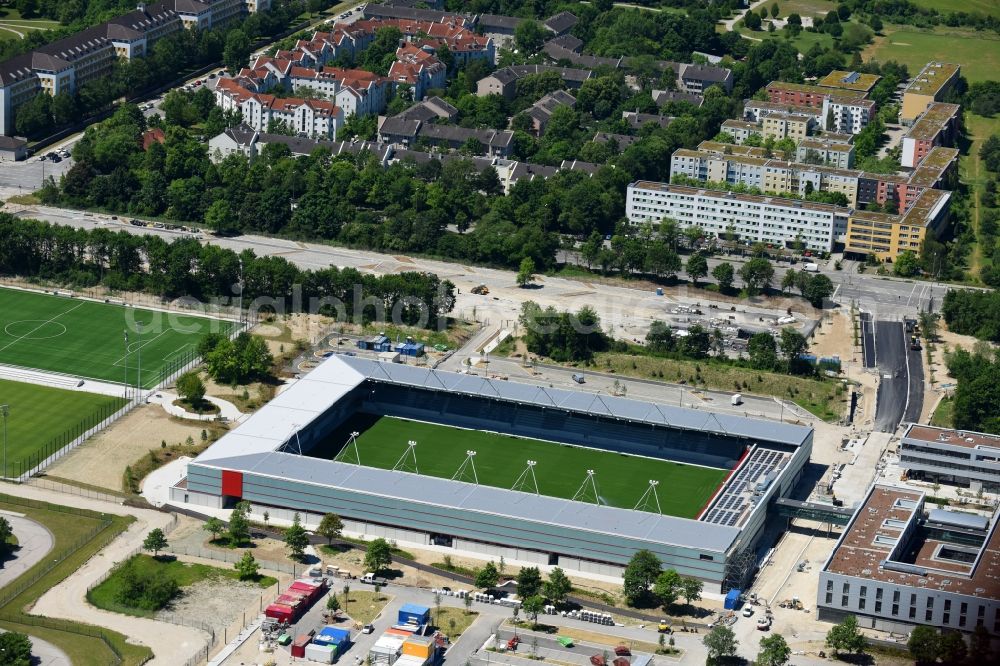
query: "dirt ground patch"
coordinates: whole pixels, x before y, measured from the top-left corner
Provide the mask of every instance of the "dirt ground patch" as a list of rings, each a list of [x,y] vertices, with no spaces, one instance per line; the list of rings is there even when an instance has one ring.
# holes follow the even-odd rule
[[[122,490],[122,479],[125,469],[147,454],[152,449],[160,447],[161,441],[166,440],[168,445],[183,442],[189,437],[196,441],[200,440],[202,425],[189,423],[167,415],[159,405],[145,405],[137,408],[104,431],[96,435],[54,464],[48,471],[52,475],[118,491]]]
[[[228,580],[221,579],[201,581],[185,588],[181,596],[171,603],[169,607],[155,616],[168,622],[174,617],[180,616],[188,620],[212,627],[217,632],[228,626],[239,618],[245,608],[254,602],[260,603],[264,590],[255,584]]]
[[[840,357],[842,361],[854,360],[855,352],[850,312],[836,311],[831,316],[823,318],[822,325],[818,327],[810,343],[810,352],[818,356],[829,356],[836,355]]]

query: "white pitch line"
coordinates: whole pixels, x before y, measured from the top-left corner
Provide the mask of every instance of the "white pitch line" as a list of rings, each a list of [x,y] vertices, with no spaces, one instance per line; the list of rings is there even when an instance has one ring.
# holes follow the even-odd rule
[[[56,315],[42,323],[30,331],[10,342],[2,348],[0,348],[1,353],[11,346],[22,340],[33,333],[37,331],[49,323],[53,323],[58,318],[73,311],[78,308],[83,306],[86,302],[80,302],[75,306],[66,311]]]
[[[153,338],[147,341],[142,342],[137,348],[125,356],[121,357],[117,362],[113,363],[113,367],[121,367],[118,365],[130,355],[141,349],[147,345],[151,343],[166,333],[168,329],[163,331],[159,334]]]

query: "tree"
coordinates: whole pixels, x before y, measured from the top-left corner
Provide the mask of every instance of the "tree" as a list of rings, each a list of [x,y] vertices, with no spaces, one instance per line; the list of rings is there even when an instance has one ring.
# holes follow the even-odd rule
[[[2,662],[3,666],[29,666],[34,662],[31,653],[32,644],[29,638],[26,634],[14,632],[5,632],[0,635],[0,654],[2,654]]]
[[[712,268],[712,275],[719,284],[720,291],[727,291],[731,289],[733,284],[735,271],[733,265],[727,262],[723,262]]]
[[[539,593],[542,588],[542,579],[538,567],[524,567],[519,572],[517,578],[517,586],[518,594],[522,599],[526,599]]]
[[[8,555],[12,549],[12,545],[10,542],[10,537],[13,536],[13,532],[9,522],[6,518],[0,516],[0,555]]]
[[[201,404],[205,394],[206,389],[199,375],[196,371],[191,371],[182,375],[177,380],[176,385],[181,398],[193,407],[198,408]]]
[[[645,549],[639,549],[631,558],[623,574],[623,592],[628,604],[633,605],[648,595],[650,586],[655,582],[661,571],[662,563],[658,557],[650,551]]]
[[[945,664],[959,664],[965,661],[968,654],[968,648],[964,639],[961,633],[957,631],[945,631],[942,636],[940,642],[939,657]]]
[[[251,509],[251,505],[248,501],[244,500],[237,503],[234,507],[231,513],[228,529],[228,537],[232,546],[239,546],[248,542],[250,538],[250,528],[249,517]]]
[[[572,583],[561,568],[555,567],[549,575],[544,587],[545,596],[554,604],[558,604],[565,600],[566,596],[572,591]]]
[[[365,553],[364,565],[367,571],[377,574],[392,563],[391,545],[384,538],[377,538],[369,543]]]
[[[782,293],[787,293],[798,284],[798,281],[800,273],[790,267],[785,273],[782,279],[781,288]]]
[[[686,577],[681,580],[681,593],[688,605],[701,599],[701,594],[703,590],[703,582],[696,578]]]
[[[665,608],[671,606],[676,600],[681,592],[682,581],[678,573],[673,569],[669,569],[660,573],[656,579],[653,588],[653,592],[660,602]]]
[[[496,586],[499,581],[499,573],[494,563],[491,561],[477,571],[475,579],[475,586],[481,589],[488,590]]]
[[[907,643],[907,647],[914,660],[919,664],[932,664],[936,662],[939,656],[940,649],[939,642],[940,637],[937,631],[933,627],[924,625],[917,625],[912,631],[909,639]]]
[[[154,552],[154,557],[158,557],[158,552],[167,548],[168,542],[161,528],[155,528],[149,532],[145,538],[142,545],[143,550]]]
[[[991,656],[991,637],[989,631],[982,625],[977,625],[972,634],[970,641],[969,657],[972,664],[978,664],[989,663]]]
[[[234,567],[238,574],[239,581],[257,580],[259,569],[259,565],[252,552],[246,550],[240,560],[234,563]]]
[[[538,51],[541,47],[547,36],[545,29],[535,20],[524,20],[519,23],[515,29],[515,42],[520,50],[526,55],[530,55]]]
[[[704,255],[700,253],[696,253],[689,258],[686,265],[686,271],[695,286],[697,286],[698,279],[704,277],[708,274],[708,262]]]
[[[535,263],[531,257],[524,257],[521,261],[518,272],[516,276],[516,284],[520,287],[525,287],[529,284],[534,281]]]
[[[859,632],[856,616],[851,615],[829,630],[826,637],[826,645],[834,650],[835,654],[843,652],[860,654],[864,652],[867,644],[864,635]]]
[[[791,655],[791,650],[784,638],[781,634],[773,634],[761,639],[760,644],[760,648],[756,661],[756,666],[782,666],[787,663]]]
[[[537,625],[537,621],[538,615],[544,610],[545,600],[540,596],[536,595],[523,600],[522,607],[525,613],[530,619],[533,625]]]
[[[748,11],[744,18],[744,24],[749,30],[756,31],[760,30],[762,23],[761,17],[752,11]]]
[[[928,311],[921,311],[918,316],[919,320],[919,325],[923,335],[928,341],[933,341],[937,339],[938,333],[938,327],[939,315]]]
[[[917,256],[914,252],[908,250],[903,252],[896,258],[893,266],[893,270],[896,275],[902,277],[911,277],[917,275],[920,270],[920,262]]]
[[[780,12],[780,9],[778,3],[776,3],[771,6],[770,10],[770,14],[772,18],[777,18]]]
[[[332,612],[340,611],[341,605],[335,594],[329,594],[327,600],[326,605],[326,609]]]
[[[802,292],[803,296],[815,307],[822,308],[825,300],[834,294],[835,289],[832,282],[828,276],[820,274],[811,277],[804,285]]]
[[[808,347],[808,343],[805,337],[799,332],[791,328],[785,327],[781,331],[779,346],[788,363],[790,373],[798,362],[799,356],[807,351]]]
[[[301,559],[304,553],[305,548],[309,545],[309,537],[301,522],[301,517],[297,511],[293,517],[293,523],[284,531],[284,542],[291,552],[293,559]]]
[[[878,15],[873,14],[868,21],[868,25],[877,33],[881,32],[883,28],[883,23],[881,19]]]
[[[328,545],[332,545],[333,540],[340,537],[344,526],[342,520],[337,514],[331,513],[327,513],[323,517],[316,531],[317,535],[328,539]]]
[[[206,225],[220,235],[226,235],[234,233],[239,230],[238,219],[228,199],[218,199],[211,204],[206,211],[204,219]]]
[[[237,28],[230,31],[227,35],[225,45],[223,52],[223,62],[229,73],[234,75],[242,68],[247,65],[249,57],[252,51],[252,43],[250,39],[243,30]]]
[[[761,257],[755,257],[744,264],[739,270],[739,274],[745,285],[750,295],[755,295],[762,289],[767,288],[770,284],[774,274],[774,269],[772,265],[768,260]]]
[[[737,641],[733,631],[728,627],[720,625],[713,628],[703,639],[703,644],[708,648],[708,658],[713,661],[723,657],[728,657],[736,655],[737,645]]]
[[[218,539],[220,534],[226,529],[222,521],[216,517],[212,517],[207,520],[203,526],[204,530],[209,532],[212,536],[213,541]]]
[[[773,370],[777,364],[776,343],[774,338],[771,334],[764,332],[760,332],[752,335],[749,340],[747,348],[750,364],[754,368],[760,370]]]

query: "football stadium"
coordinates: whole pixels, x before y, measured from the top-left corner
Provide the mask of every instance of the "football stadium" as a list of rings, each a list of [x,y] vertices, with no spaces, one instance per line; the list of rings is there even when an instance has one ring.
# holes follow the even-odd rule
[[[507,562],[557,566],[585,575],[619,576],[635,550],[649,549],[682,575],[699,577],[711,593],[744,586],[752,576],[765,545],[759,543],[770,505],[791,492],[812,452],[812,428],[592,393],[551,388],[337,355],[307,374],[189,463],[186,477],[171,489],[171,502],[223,508],[248,499],[256,514],[289,521],[295,511],[311,526],[327,511],[342,516],[346,532],[485,558],[504,557]]]

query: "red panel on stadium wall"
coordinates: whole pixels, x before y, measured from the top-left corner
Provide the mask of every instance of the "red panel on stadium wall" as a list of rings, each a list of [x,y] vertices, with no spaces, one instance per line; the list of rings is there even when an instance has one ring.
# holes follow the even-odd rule
[[[222,495],[238,498],[242,498],[242,483],[243,481],[242,472],[227,470],[222,470],[222,480],[221,489]]]

